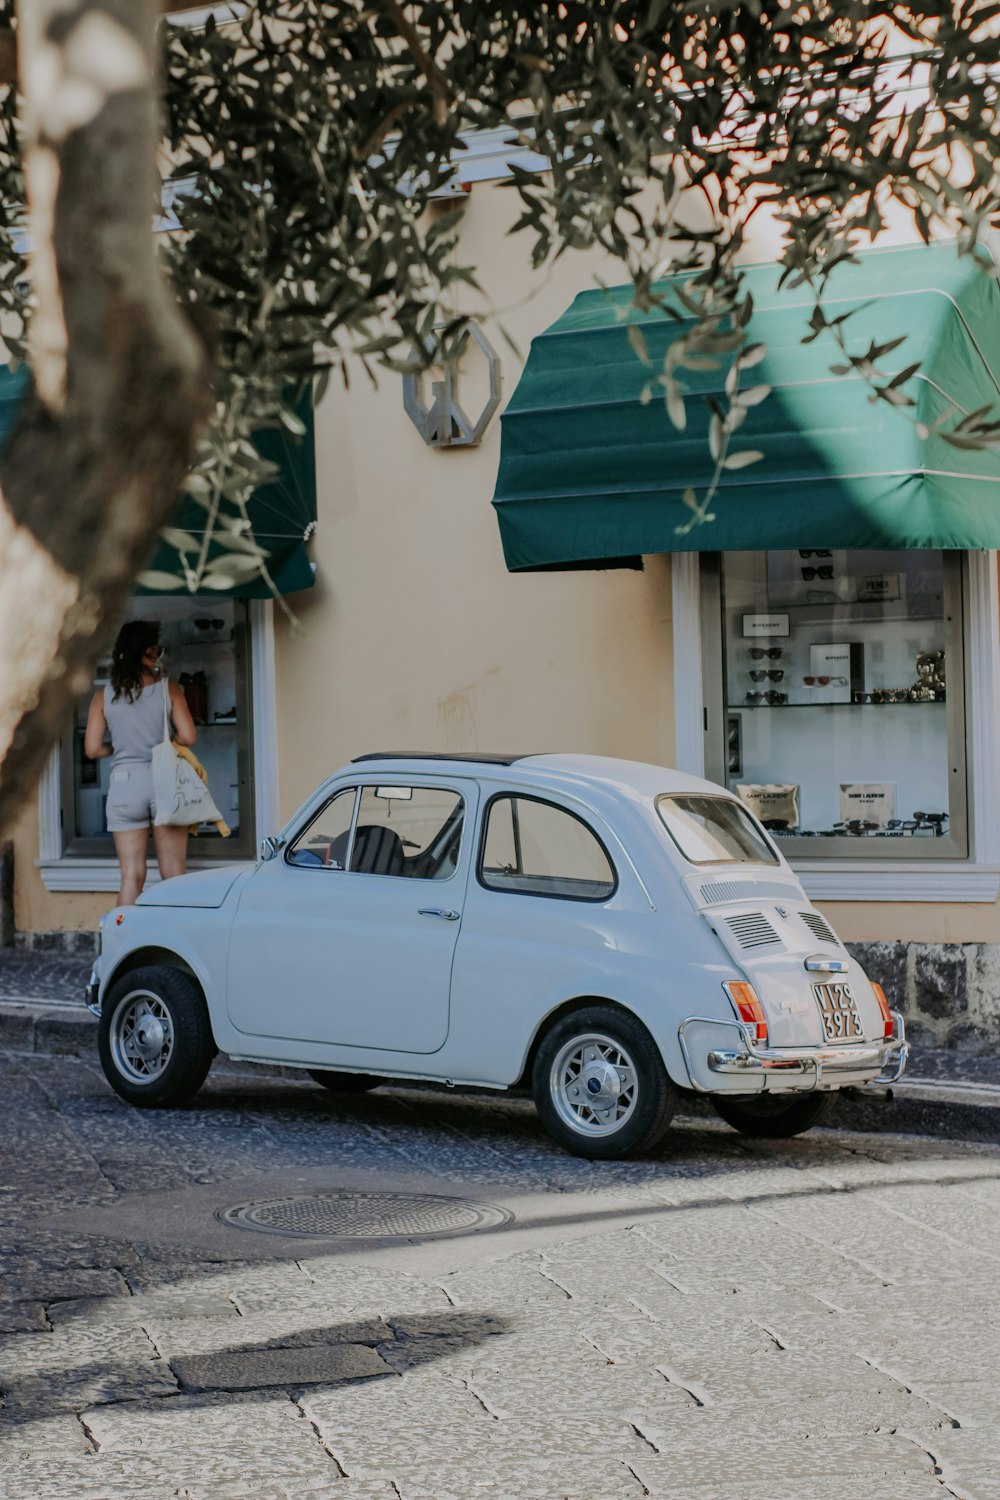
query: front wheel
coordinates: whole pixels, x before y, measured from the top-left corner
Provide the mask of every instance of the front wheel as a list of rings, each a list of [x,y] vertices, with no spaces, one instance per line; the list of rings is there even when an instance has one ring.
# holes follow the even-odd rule
[[[717,1113],[724,1121],[743,1134],[755,1138],[791,1138],[826,1120],[833,1110],[837,1097],[836,1091],[821,1093],[810,1093],[799,1097],[783,1095],[764,1095],[736,1098],[724,1095],[714,1095],[711,1102]]]
[[[557,1021],[543,1038],[533,1068],[533,1093],[538,1113],[548,1133],[571,1153],[593,1159],[611,1159],[637,1155],[652,1148],[664,1134],[676,1107],[677,1091],[666,1072],[657,1045],[645,1027],[634,1016],[610,1006],[590,1006]]]
[[[215,1050],[207,1007],[201,989],[191,975],[163,964],[136,969],[117,981],[104,998],[98,1034],[99,1055],[105,1076],[113,1089],[127,1102],[143,1107],[168,1107],[184,1103],[198,1091],[208,1072]]]

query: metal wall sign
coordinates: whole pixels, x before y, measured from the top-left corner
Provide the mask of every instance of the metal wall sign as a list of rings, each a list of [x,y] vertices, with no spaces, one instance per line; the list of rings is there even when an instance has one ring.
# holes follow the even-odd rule
[[[403,377],[403,398],[405,410],[428,446],[437,447],[475,446],[479,444],[500,403],[500,358],[478,325],[470,320],[465,326],[453,358],[446,363],[425,372],[408,374]],[[458,400],[458,388],[462,369],[467,360],[478,357],[485,359],[489,384],[489,394],[477,417],[471,419]],[[429,400],[425,392],[428,382],[430,386]]]

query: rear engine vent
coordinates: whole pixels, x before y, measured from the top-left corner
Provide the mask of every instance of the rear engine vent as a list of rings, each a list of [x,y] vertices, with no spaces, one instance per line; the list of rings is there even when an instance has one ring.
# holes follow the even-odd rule
[[[839,941],[833,931],[825,920],[819,913],[811,911],[803,911],[798,914],[817,940],[839,946]]]
[[[727,924],[744,950],[781,942],[778,934],[762,913],[747,913],[735,915],[726,919]]]
[[[790,901],[795,901],[801,893],[795,888],[783,883],[763,880],[734,879],[727,881],[716,881],[702,885],[700,889],[701,898],[707,905],[739,900],[765,900],[772,899]]]

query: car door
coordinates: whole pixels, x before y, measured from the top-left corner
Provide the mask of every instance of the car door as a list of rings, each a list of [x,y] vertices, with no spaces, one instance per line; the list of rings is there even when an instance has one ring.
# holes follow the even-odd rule
[[[442,1047],[448,1033],[451,974],[468,874],[477,795],[475,782],[425,782],[409,779],[398,785],[364,782],[338,789],[277,857],[261,864],[244,886],[233,926],[227,982],[227,1011],[233,1023],[243,1034],[396,1052],[431,1053]]]

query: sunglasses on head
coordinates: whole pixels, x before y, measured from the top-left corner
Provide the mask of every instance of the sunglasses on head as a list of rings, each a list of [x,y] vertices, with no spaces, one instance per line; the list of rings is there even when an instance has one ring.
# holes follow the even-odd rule
[[[808,581],[818,578],[824,580],[828,580],[833,578],[834,574],[833,566],[829,564],[816,567],[810,566],[805,566],[800,569],[803,580]]]
[[[761,660],[767,658],[773,660],[780,659],[783,653],[783,648],[779,646],[768,648],[750,648],[748,653],[751,658],[755,660]]]

